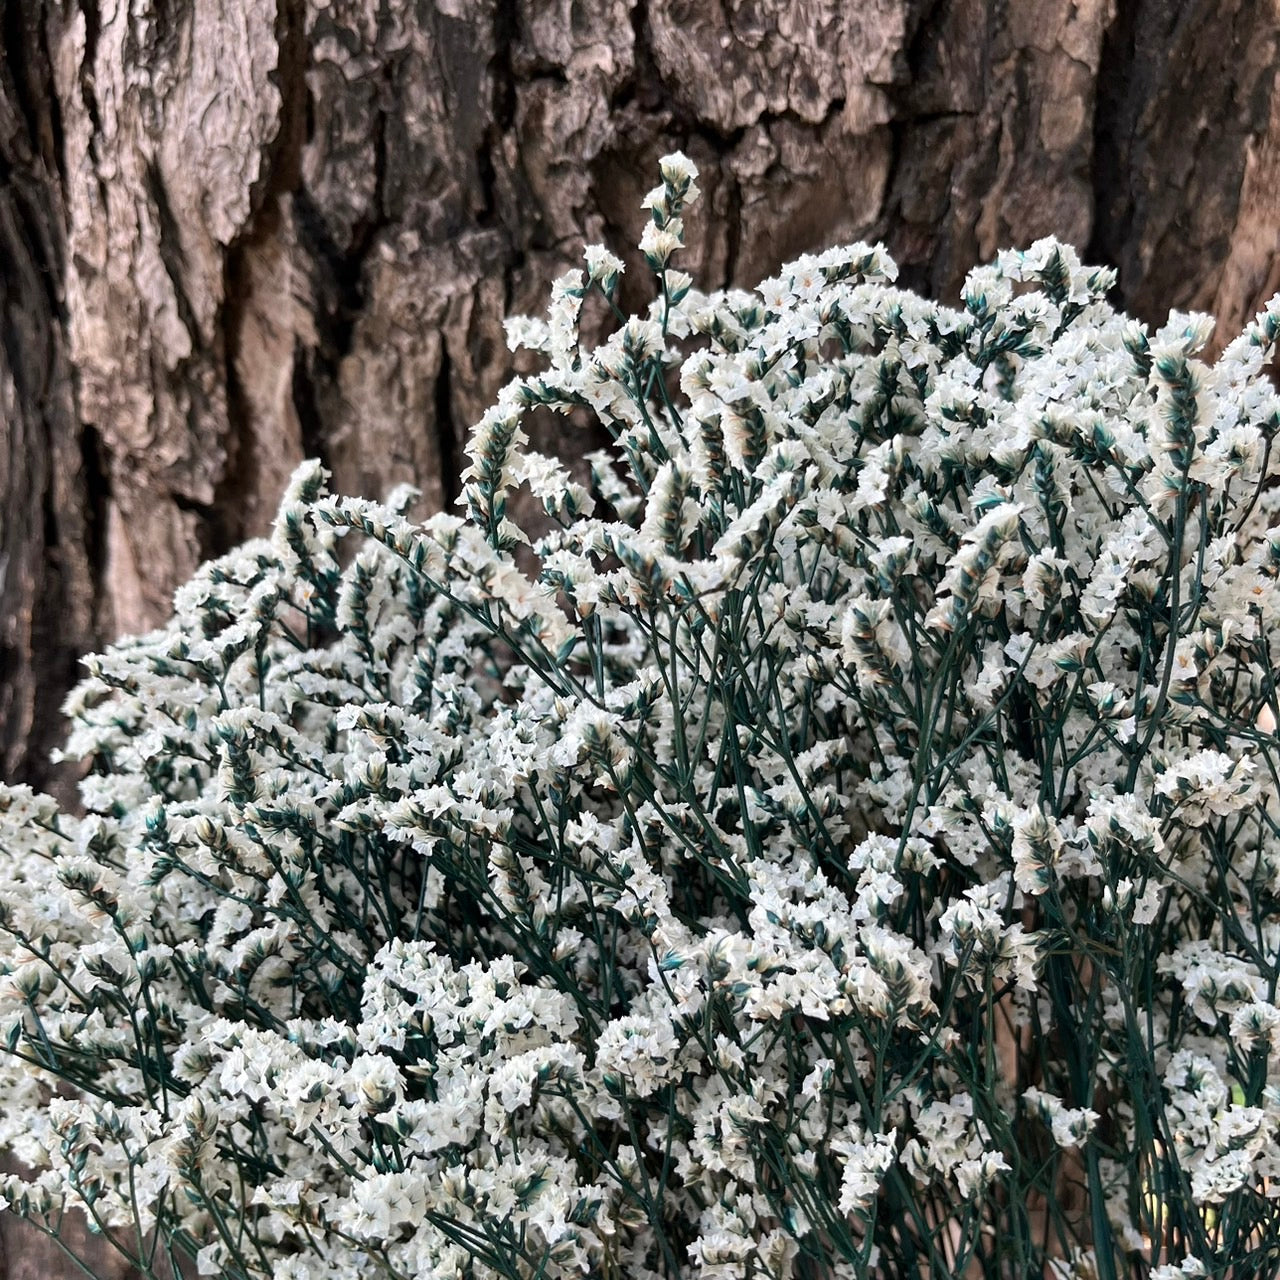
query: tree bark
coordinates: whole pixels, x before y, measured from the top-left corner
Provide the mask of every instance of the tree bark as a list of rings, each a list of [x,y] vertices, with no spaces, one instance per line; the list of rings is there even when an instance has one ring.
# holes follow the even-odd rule
[[[1280,284],[1274,211],[1280,184],[1280,101],[1276,84],[1278,0],[673,0],[0,0],[5,53],[0,89],[0,247],[4,276],[0,392],[7,448],[1,460],[0,764],[6,777],[46,778],[45,755],[59,733],[57,706],[83,650],[164,618],[172,590],[202,559],[266,527],[287,473],[305,455],[324,457],[341,489],[374,494],[413,479],[435,506],[454,497],[464,433],[509,372],[500,323],[505,312],[541,308],[548,282],[592,239],[625,251],[636,238],[639,201],[662,151],[683,146],[702,167],[707,200],[693,218],[692,269],[702,284],[751,283],[791,255],[851,238],[884,238],[912,287],[953,298],[967,269],[1002,248],[1052,233],[1119,267],[1121,303],[1151,320],[1171,306],[1214,309],[1232,331]]]
[[[1172,307],[1214,309],[1230,334],[1280,285],[1276,211],[1280,197],[1279,0],[275,0],[0,0],[0,422],[0,776],[48,783],[60,701],[83,651],[164,619],[172,591],[204,558],[266,528],[287,474],[303,456],[323,457],[339,490],[378,495],[400,480],[416,481],[434,507],[456,496],[464,433],[508,375],[502,316],[542,308],[549,280],[574,262],[584,241],[605,241],[628,260],[627,289],[641,289],[637,208],[662,152],[683,147],[702,168],[705,202],[692,214],[689,267],[701,285],[750,284],[792,255],[854,238],[886,240],[909,286],[952,300],[967,270],[996,251],[1054,233],[1120,270],[1119,302],[1148,321]]]

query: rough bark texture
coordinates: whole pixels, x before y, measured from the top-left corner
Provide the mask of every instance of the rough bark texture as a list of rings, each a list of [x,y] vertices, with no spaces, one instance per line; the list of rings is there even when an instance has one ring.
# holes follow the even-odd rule
[[[1276,202],[1280,173],[1276,0],[674,0],[79,0],[1,0],[5,55],[0,91],[0,250],[5,280],[0,395],[8,448],[0,462],[2,599],[0,737],[5,775],[37,775],[57,730],[55,706],[83,648],[162,618],[173,587],[205,556],[265,527],[289,469],[306,454],[323,455],[342,489],[375,493],[412,478],[439,504],[455,491],[461,436],[504,378],[503,313],[540,306],[548,279],[572,260],[584,238],[627,248],[657,154],[681,145],[703,166],[707,201],[696,220],[693,268],[703,283],[751,282],[794,253],[856,236],[886,238],[911,285],[950,297],[973,262],[1051,231],[1120,266],[1123,302],[1148,318],[1174,305],[1214,308],[1232,329],[1278,284]]]
[[[506,376],[503,314],[541,308],[547,282],[593,240],[629,256],[628,289],[644,276],[634,254],[639,200],[662,152],[681,146],[702,166],[705,202],[692,218],[691,269],[702,284],[751,283],[793,254],[851,238],[884,238],[911,286],[952,299],[969,267],[998,249],[1052,233],[1119,267],[1121,303],[1149,320],[1176,306],[1216,310],[1229,334],[1279,287],[1280,101],[1276,80],[1280,0],[199,0],[0,0],[0,739],[0,777],[44,779],[60,701],[82,650],[163,618],[173,589],[204,557],[266,527],[286,475],[304,455],[323,456],[341,490],[376,495],[409,478],[438,506],[456,492],[462,436]]]

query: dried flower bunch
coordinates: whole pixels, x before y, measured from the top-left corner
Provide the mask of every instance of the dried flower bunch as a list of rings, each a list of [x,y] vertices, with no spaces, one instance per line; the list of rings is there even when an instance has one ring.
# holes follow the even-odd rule
[[[886,253],[860,244],[799,260],[754,291],[703,296],[674,266],[697,173],[679,154],[665,158],[642,243],[658,297],[593,351],[579,341],[582,306],[615,306],[622,263],[599,247],[556,285],[547,319],[511,321],[511,340],[544,356],[544,371],[512,381],[473,432],[466,514],[411,521],[408,492],[382,504],[328,496],[318,464],[297,473],[272,535],[204,568],[177,596],[170,625],[98,656],[73,697],[69,756],[89,758],[82,819],[17,786],[0,797],[1,1143],[34,1173],[3,1184],[8,1206],[56,1237],[65,1212],[80,1209],[148,1276],[175,1276],[184,1257],[208,1275],[306,1280],[357,1278],[944,1277],[1275,1275],[1280,1246],[1280,802],[1277,783],[1277,395],[1263,372],[1280,336],[1280,299],[1210,365],[1205,317],[1179,315],[1154,334],[1107,305],[1111,277],[1049,240],[972,274],[958,310],[897,290]],[[614,440],[581,476],[525,447],[528,414],[586,411]],[[520,527],[507,498],[525,485],[546,509],[540,531]]]

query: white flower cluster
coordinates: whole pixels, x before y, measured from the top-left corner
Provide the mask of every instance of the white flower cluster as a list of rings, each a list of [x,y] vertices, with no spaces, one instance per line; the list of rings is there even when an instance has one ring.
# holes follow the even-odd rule
[[[682,155],[664,159],[641,249],[659,284],[655,302],[590,351],[579,336],[585,309],[614,303],[623,263],[601,248],[556,285],[546,321],[513,320],[510,338],[545,357],[545,371],[512,381],[472,434],[462,517],[412,521],[407,491],[382,504],[328,496],[317,463],[297,472],[272,535],[206,567],[178,594],[171,623],[94,659],[72,699],[68,756],[88,760],[81,818],[20,787],[0,792],[0,1144],[33,1172],[0,1188],[7,1205],[50,1233],[77,1208],[147,1276],[346,1278],[795,1277],[1201,1274],[1210,1256],[1262,1275],[1280,1228],[1280,752],[1275,734],[1280,401],[1263,373],[1280,333],[1278,301],[1210,366],[1203,317],[1178,316],[1152,334],[1105,302],[1112,279],[1050,240],[972,273],[957,311],[897,289],[884,250],[857,245],[798,260],[754,291],[703,295],[674,267],[697,174]],[[525,419],[544,410],[590,415],[615,443],[578,467],[527,450]],[[524,485],[546,520],[525,528],[508,498]]]

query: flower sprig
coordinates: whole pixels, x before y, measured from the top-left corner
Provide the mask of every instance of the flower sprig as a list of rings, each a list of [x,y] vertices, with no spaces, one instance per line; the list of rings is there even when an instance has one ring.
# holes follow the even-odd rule
[[[1272,1274],[1278,1217],[1280,832],[1275,634],[1280,558],[1275,452],[1280,402],[1263,372],[1280,336],[1278,301],[1209,365],[1204,317],[1177,316],[1153,333],[1107,304],[1112,277],[1049,240],[972,273],[955,310],[898,289],[884,249],[858,244],[799,259],[754,290],[704,295],[673,265],[698,188],[692,162],[664,157],[640,249],[656,285],[647,314],[617,311],[621,261],[599,246],[555,286],[546,320],[512,319],[508,336],[546,362],[505,389],[471,435],[461,515],[411,519],[411,492],[382,503],[330,496],[314,462],[296,474],[271,535],[205,567],[177,596],[169,624],[93,659],[73,696],[67,756],[89,761],[79,818],[21,787],[0,791],[0,1142],[32,1172],[0,1189],[10,1208],[52,1235],[76,1208],[145,1276],[320,1277],[900,1277]],[[614,444],[580,465],[529,450],[525,418],[540,409],[592,414]],[[583,306],[598,292],[618,325],[594,350],[581,338]],[[523,485],[543,512],[526,527],[510,495]]]

